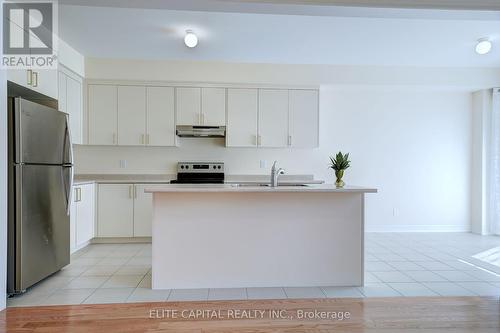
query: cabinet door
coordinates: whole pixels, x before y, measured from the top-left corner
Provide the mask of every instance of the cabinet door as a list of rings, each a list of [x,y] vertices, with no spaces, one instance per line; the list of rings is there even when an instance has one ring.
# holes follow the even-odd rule
[[[98,205],[97,209],[98,213],[98,219],[97,224],[98,228],[97,237],[133,237],[133,185],[123,184],[100,184],[98,192]]]
[[[89,144],[94,145],[116,145],[117,125],[117,87],[109,85],[89,85],[88,108],[89,106]]]
[[[77,205],[77,195],[78,189],[77,187],[73,187],[72,199],[70,207],[70,252],[72,253],[76,251],[77,249],[76,235]]]
[[[153,198],[151,193],[145,193],[144,191],[146,187],[151,187],[151,185],[135,185],[135,189],[134,194],[135,197],[134,202],[134,229],[133,233],[134,237],[150,237],[152,233],[152,209],[153,211],[152,202]]]
[[[319,121],[318,99],[319,95],[317,90],[289,90],[289,111],[289,140],[288,144],[292,147],[305,148],[313,148],[318,147]]]
[[[174,88],[170,87],[147,87],[147,97],[146,101],[147,105],[147,133],[146,144],[152,146],[175,146],[175,113]]]
[[[259,118],[258,131],[259,139],[258,145],[264,147],[286,147],[288,143],[288,90],[262,89],[259,92]]]
[[[66,81],[67,76],[64,73],[60,72],[58,74],[58,104],[59,110],[63,112],[67,112],[67,97],[66,99],[67,91],[67,79]]]
[[[118,145],[136,146],[145,144],[146,126],[146,88],[138,86],[118,86]]]
[[[66,111],[69,115],[69,119],[72,139],[72,144],[83,144],[82,137],[82,116],[82,83],[70,77],[66,77]]]
[[[58,69],[37,69],[33,71],[35,73],[36,77],[33,84],[30,88],[40,93],[58,100]]]
[[[29,72],[25,69],[8,69],[7,72],[7,79],[10,81],[22,86],[32,89],[31,85],[28,84],[31,79],[30,75],[29,77]]]
[[[94,184],[87,184],[79,186],[80,191],[77,206],[76,231],[76,242],[77,246],[80,246],[94,238],[94,226],[95,222],[94,209],[95,196],[94,191]]]
[[[177,125],[201,125],[201,89],[192,87],[181,87],[176,89],[176,95]]]
[[[257,89],[227,89],[227,118],[226,141],[226,146],[231,147],[254,147],[257,143],[257,127],[258,105],[258,93]]]
[[[201,118],[202,122],[202,125],[209,126],[226,126],[226,88],[202,88],[201,91],[201,110],[202,114]]]

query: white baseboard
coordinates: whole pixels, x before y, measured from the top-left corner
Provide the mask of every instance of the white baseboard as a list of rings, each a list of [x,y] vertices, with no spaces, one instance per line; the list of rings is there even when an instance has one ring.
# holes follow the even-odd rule
[[[470,232],[471,230],[470,226],[464,225],[398,225],[390,224],[388,225],[378,225],[366,226],[366,232]]]
[[[150,237],[112,237],[100,238],[96,237],[91,240],[92,245],[93,244],[116,244],[137,243],[151,243],[152,238]]]

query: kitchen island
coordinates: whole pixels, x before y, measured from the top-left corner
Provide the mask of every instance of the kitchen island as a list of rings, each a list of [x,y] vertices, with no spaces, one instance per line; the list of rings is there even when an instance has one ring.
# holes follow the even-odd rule
[[[333,185],[286,186],[272,187],[267,186],[207,185],[186,185],[173,184],[148,188],[144,191],[153,193],[152,255],[152,289],[263,287],[328,286],[360,286],[364,284],[364,202],[366,193],[377,193],[375,189],[356,187],[337,188]]]

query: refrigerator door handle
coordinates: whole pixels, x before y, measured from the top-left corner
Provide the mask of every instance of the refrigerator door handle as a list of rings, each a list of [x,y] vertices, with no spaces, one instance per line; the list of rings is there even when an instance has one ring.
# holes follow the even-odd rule
[[[65,161],[62,163],[73,165],[74,161],[74,157],[72,141],[70,125],[69,121],[69,117],[70,116],[66,115],[66,119],[65,144],[65,149],[67,152],[67,156],[68,154],[69,161]]]
[[[67,215],[70,216],[71,205],[73,198],[72,199],[73,191],[73,185],[74,171],[74,167],[72,166],[68,168],[70,169],[69,177],[69,181],[64,183],[66,184],[67,182],[68,186],[67,191],[66,190],[67,200]]]

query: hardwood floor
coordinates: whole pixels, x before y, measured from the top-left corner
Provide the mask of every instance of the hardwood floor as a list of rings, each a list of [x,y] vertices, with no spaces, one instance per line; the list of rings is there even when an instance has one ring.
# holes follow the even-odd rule
[[[0,313],[0,332],[106,332],[172,332],[249,333],[282,332],[296,333],[301,332],[423,332],[427,333],[456,332],[500,332],[500,301],[498,297],[410,297],[404,298],[338,299],[269,300],[249,301],[219,301],[143,303],[32,307],[26,308],[9,308]],[[314,311],[326,313],[327,318],[299,319],[299,315],[308,311],[314,316]],[[273,313],[275,318],[270,317],[270,310],[277,310]],[[340,314],[346,317],[342,320],[338,319]],[[150,314],[161,318],[150,318]],[[237,310],[249,310],[246,312],[237,312]],[[351,315],[347,319],[347,311]],[[191,315],[195,318],[186,318]]]

